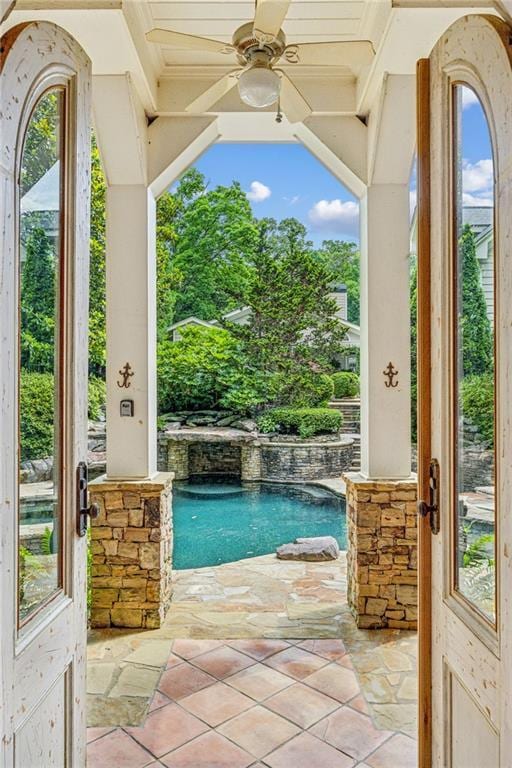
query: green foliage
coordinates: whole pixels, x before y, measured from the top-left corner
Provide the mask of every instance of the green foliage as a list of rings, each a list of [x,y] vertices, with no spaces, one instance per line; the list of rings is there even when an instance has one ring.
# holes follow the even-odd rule
[[[330,297],[331,274],[315,253],[306,238],[306,229],[296,219],[287,219],[277,224],[274,220],[266,219],[259,222],[259,243],[251,262],[247,281],[240,301],[252,310],[247,325],[226,324],[233,336],[240,342],[245,358],[258,374],[264,402],[279,405],[309,405],[326,400],[326,390],[317,395],[319,384],[318,372],[330,372],[337,354],[341,353],[345,330],[336,316],[337,305]]]
[[[359,326],[360,320],[360,257],[357,244],[344,241],[328,241],[323,242],[319,255],[336,282],[345,284],[347,288],[348,311],[347,320]]]
[[[163,341],[167,338],[169,326],[174,322],[174,310],[177,298],[177,292],[181,284],[182,276],[178,268],[173,265],[173,253],[176,243],[175,221],[180,205],[177,197],[166,191],[157,201],[157,237],[156,241],[157,271],[157,335],[158,341]]]
[[[55,344],[54,336],[55,328],[55,305],[56,295],[54,246],[42,227],[35,227],[27,238],[25,258],[21,276],[21,364],[29,371],[52,372],[54,366]]]
[[[91,193],[90,246],[90,266],[89,270],[90,284],[89,311],[89,368],[91,373],[98,376],[104,376],[106,361],[106,264],[105,253],[106,249],[105,230],[106,217],[105,213],[106,195],[106,183],[101,164],[98,148],[93,135],[91,146]]]
[[[494,533],[482,534],[469,543],[469,541],[474,521],[462,524],[462,540],[465,546],[462,556],[462,566],[465,568],[479,566],[483,564],[493,567],[494,563],[494,558],[488,555],[488,551],[489,545],[494,545],[495,538]]]
[[[53,375],[49,373],[28,372],[22,369],[20,380],[20,409],[21,421],[20,425],[21,441],[21,460],[25,461],[46,458],[53,454],[54,414],[54,400],[55,396]]]
[[[30,120],[25,138],[23,150],[23,159],[21,173],[21,195],[24,196],[44,175],[54,164],[57,160],[59,155],[58,138],[60,134],[58,127],[60,117],[59,98],[57,92],[53,91],[46,94],[39,100]]]
[[[463,375],[468,376],[482,374],[493,370],[493,344],[491,326],[487,315],[485,297],[481,284],[480,271],[476,254],[475,236],[469,225],[465,225],[459,241],[459,262],[462,273],[462,295],[461,316],[459,320],[459,334],[462,344],[462,355]]]
[[[180,290],[176,298],[175,319],[179,320],[193,315],[205,320],[218,319],[227,311],[239,305],[235,297],[241,296],[248,274],[248,266],[257,243],[257,226],[245,193],[238,182],[234,182],[228,187],[219,186],[208,191],[204,177],[193,169],[182,176],[176,192],[177,208],[175,219],[176,240],[173,248],[172,265],[181,280]]]
[[[338,411],[327,408],[275,408],[264,413],[259,419],[258,424],[261,431],[265,433],[274,432],[280,432],[286,434],[297,434],[304,439],[321,434],[338,433],[342,424],[342,414]]]
[[[159,409],[161,413],[186,409],[205,409],[217,406],[224,394],[226,394],[235,375],[238,363],[238,345],[226,330],[218,328],[206,328],[199,326],[187,326],[181,332],[182,338],[177,342],[167,341],[161,342],[158,347],[158,359]]]
[[[104,411],[106,403],[106,384],[104,380],[97,377],[90,377],[88,384],[88,418],[92,420],[98,420]]]
[[[495,406],[494,399],[495,391],[493,373],[485,373],[479,376],[475,375],[465,378],[461,383],[460,392],[463,417],[473,425],[477,427],[480,434],[490,446],[494,446],[494,414]]]
[[[343,371],[332,374],[332,378],[334,385],[334,396],[339,399],[350,397],[356,397],[360,391],[360,383],[358,374],[346,371]]]
[[[319,374],[313,374],[311,377],[311,388],[305,387],[305,397],[307,398],[309,406],[315,406],[326,405],[334,397],[334,382],[332,376],[324,373]]]

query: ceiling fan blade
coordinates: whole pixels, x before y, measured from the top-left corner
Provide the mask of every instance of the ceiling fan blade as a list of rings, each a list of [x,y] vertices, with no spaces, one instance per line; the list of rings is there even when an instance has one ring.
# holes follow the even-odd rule
[[[233,88],[237,82],[237,71],[229,73],[223,77],[212,86],[205,91],[185,108],[187,112],[196,113],[201,113],[208,112],[210,108]]]
[[[357,67],[370,65],[375,55],[375,51],[370,41],[341,41],[337,42],[329,42],[307,43],[287,46],[282,58],[291,64],[348,66]]]
[[[224,53],[228,53],[234,50],[232,46],[223,42],[207,38],[191,35],[181,33],[170,30],[156,28],[146,33],[146,39],[150,42],[173,46],[180,49],[186,49]]]
[[[253,29],[255,37],[262,43],[268,43],[273,41],[278,34],[284,21],[290,5],[291,0],[258,0],[257,4]]]
[[[283,111],[290,123],[301,122],[312,113],[312,109],[308,103],[287,75],[281,71],[281,82],[280,103]]]

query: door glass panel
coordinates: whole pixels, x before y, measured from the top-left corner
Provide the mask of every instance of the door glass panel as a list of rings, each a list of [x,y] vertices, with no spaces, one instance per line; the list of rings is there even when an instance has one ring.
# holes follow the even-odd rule
[[[496,601],[495,558],[496,505],[495,490],[495,446],[494,301],[494,175],[491,139],[484,109],[475,92],[465,85],[455,85],[454,90],[454,185],[455,189],[454,298],[454,385],[453,389],[454,411],[455,561],[455,589],[488,619],[494,622]]]
[[[18,616],[20,625],[61,587],[61,491],[60,484],[61,368],[61,299],[62,137],[63,90],[55,89],[45,93],[33,111],[25,136],[20,172],[19,366],[19,500],[18,533]]]

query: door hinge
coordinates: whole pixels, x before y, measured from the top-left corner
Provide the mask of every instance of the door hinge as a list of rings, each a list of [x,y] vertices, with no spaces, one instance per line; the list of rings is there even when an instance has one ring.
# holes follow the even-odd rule
[[[88,491],[88,467],[86,462],[79,462],[77,469],[77,532],[80,537],[86,536],[88,525],[88,516],[95,519],[99,516],[99,508],[97,504],[93,504],[89,506]]]
[[[430,522],[430,526],[432,534],[438,534],[440,529],[439,504],[439,462],[435,459],[431,459],[429,467],[429,498],[428,502],[424,500],[419,500],[417,504],[418,513],[421,517],[425,517],[429,516]]]

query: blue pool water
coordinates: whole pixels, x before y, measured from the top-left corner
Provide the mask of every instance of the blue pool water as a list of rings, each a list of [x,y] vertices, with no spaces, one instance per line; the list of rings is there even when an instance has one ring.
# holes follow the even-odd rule
[[[244,484],[208,478],[190,482],[174,483],[173,490],[174,544],[173,567],[179,569],[205,567],[271,553],[280,545],[301,537],[332,535],[336,538],[341,548],[346,549],[345,501],[325,490],[312,486],[289,486],[261,483]]]

